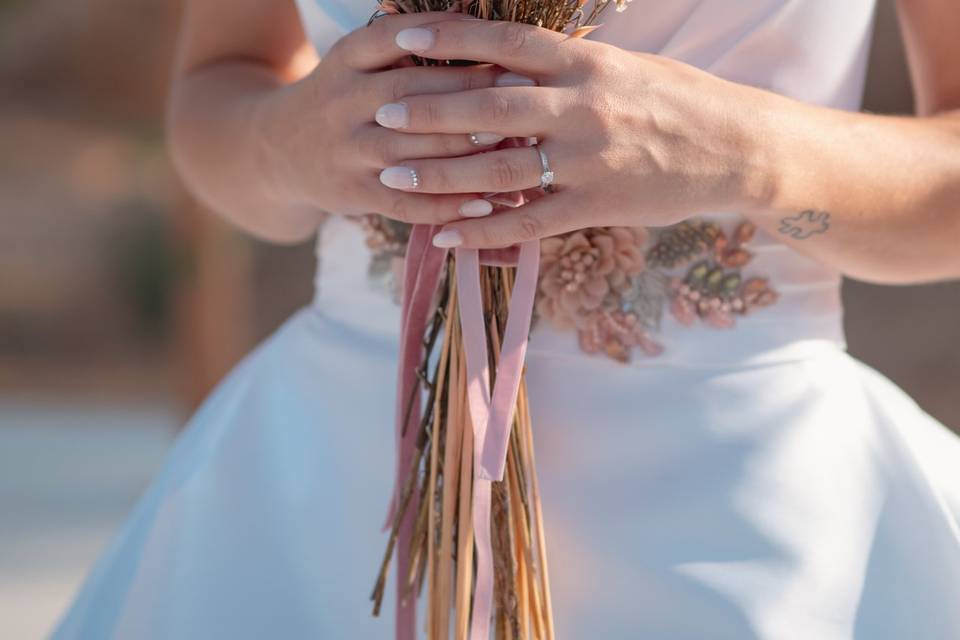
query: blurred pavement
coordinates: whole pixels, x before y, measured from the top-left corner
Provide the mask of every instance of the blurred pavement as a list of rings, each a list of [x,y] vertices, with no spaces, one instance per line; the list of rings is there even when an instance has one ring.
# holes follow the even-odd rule
[[[43,638],[50,632],[93,562],[160,466],[181,417],[176,407],[157,403],[92,403],[80,401],[57,403],[49,398],[0,397],[0,538],[0,639],[31,640]]]

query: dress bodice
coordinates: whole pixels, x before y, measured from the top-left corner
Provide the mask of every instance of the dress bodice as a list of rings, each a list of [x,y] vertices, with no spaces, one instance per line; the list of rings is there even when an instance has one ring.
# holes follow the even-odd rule
[[[744,221],[736,212],[718,212],[663,229],[625,233],[608,230],[589,231],[544,245],[538,313],[529,349],[579,357],[586,351],[636,365],[669,364],[708,366],[802,357],[814,349],[843,347],[841,276]],[[875,0],[633,0],[625,13],[609,20],[592,37],[629,49],[656,53],[678,59],[730,80],[767,89],[811,103],[850,110],[860,106]],[[330,318],[380,334],[396,334],[400,325],[395,285],[402,242],[387,229],[332,215],[319,233],[316,307]],[[298,0],[308,35],[321,54],[341,35],[365,23],[377,6],[373,0]],[[616,267],[598,267],[610,251],[635,256],[625,263],[617,257]]]

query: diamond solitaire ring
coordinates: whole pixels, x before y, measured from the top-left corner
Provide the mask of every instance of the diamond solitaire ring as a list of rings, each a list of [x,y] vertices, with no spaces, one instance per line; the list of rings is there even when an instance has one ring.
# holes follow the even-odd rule
[[[547,192],[553,191],[553,186],[555,175],[553,171],[551,170],[547,156],[540,145],[534,145],[539,155],[543,171],[540,180],[540,185],[543,190]]]

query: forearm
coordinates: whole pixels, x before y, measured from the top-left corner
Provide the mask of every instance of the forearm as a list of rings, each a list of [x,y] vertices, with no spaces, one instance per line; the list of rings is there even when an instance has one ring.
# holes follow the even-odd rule
[[[960,111],[919,118],[851,113],[805,105],[777,97],[769,97],[771,108],[761,110],[762,156],[769,187],[765,200],[751,216],[777,238],[857,279],[888,283],[907,283],[960,277]]]
[[[233,61],[216,63],[184,73],[175,83],[169,111],[169,126],[172,153],[180,174],[194,194],[208,206],[247,232],[270,241],[293,242],[304,239],[314,232],[323,214],[316,208],[299,203],[283,189],[267,146],[266,122],[276,110],[277,96],[287,83],[275,70],[254,62]]]

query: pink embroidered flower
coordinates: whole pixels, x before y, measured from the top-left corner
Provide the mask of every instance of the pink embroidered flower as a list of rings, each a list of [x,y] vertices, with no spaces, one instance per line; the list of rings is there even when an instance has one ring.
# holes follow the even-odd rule
[[[370,249],[371,257],[368,273],[372,281],[381,284],[393,297],[398,303],[401,299],[401,289],[403,281],[404,259],[410,231],[410,226],[373,214],[360,217],[359,221],[364,232],[366,246]]]
[[[379,4],[379,12],[386,14],[396,14],[400,12],[395,0],[381,0]]]
[[[578,331],[579,343],[583,351],[591,354],[602,353],[615,360],[626,363],[630,361],[633,348],[637,347],[650,356],[660,356],[664,348],[653,339],[635,314],[616,310],[603,310],[590,315],[586,325]]]
[[[726,273],[721,265],[703,260],[689,270],[685,280],[673,278],[670,285],[672,299],[670,309],[676,320],[685,326],[691,326],[698,317],[714,328],[725,329],[734,326],[733,313],[740,312],[743,306],[737,299],[742,280],[739,273]]]
[[[762,278],[754,278],[746,282],[743,287],[741,296],[746,311],[756,307],[764,307],[769,306],[776,302],[779,296],[776,292],[769,287],[768,279]]]
[[[756,228],[752,222],[743,222],[734,230],[733,238],[729,240],[722,231],[715,237],[713,248],[714,258],[716,262],[729,269],[738,269],[744,266],[752,260],[753,255],[742,247],[754,237]]]
[[[684,326],[692,326],[698,317],[712,327],[720,329],[732,328],[735,324],[734,314],[744,315],[754,308],[768,306],[777,300],[778,294],[770,288],[765,278],[755,278],[744,282],[739,272],[726,272],[722,263],[702,261],[689,270],[685,279],[672,278],[669,286],[671,298],[670,310],[675,319]]]
[[[734,328],[737,317],[776,303],[778,296],[765,277],[744,278],[741,271],[753,261],[753,254],[745,247],[757,233],[755,225],[742,220],[729,234],[715,222],[695,219],[657,230],[655,243],[647,249],[648,233],[645,228],[621,227],[590,228],[541,241],[541,268],[536,314],[560,329],[575,330],[581,350],[626,363],[639,354],[656,357],[665,350],[655,339],[665,313],[671,316],[681,325],[689,327],[699,323],[718,329]],[[372,257],[368,274],[399,299],[404,253],[411,227],[380,216],[359,216]],[[673,275],[679,267],[687,267],[683,276]]]
[[[364,232],[366,246],[377,256],[387,254],[399,256],[403,256],[406,250],[406,245],[409,239],[409,228],[403,224],[375,214],[360,216],[360,223]]]
[[[694,324],[697,318],[694,301],[687,298],[687,296],[680,293],[681,288],[685,286],[680,278],[673,278],[670,283],[670,289],[672,297],[670,308],[671,313],[676,320],[682,325],[688,327]]]
[[[541,265],[540,300],[536,311],[559,328],[584,328],[592,315],[606,303],[615,302],[615,295],[630,289],[632,277],[642,272],[646,264],[642,250],[648,236],[645,228],[607,227],[578,231],[565,236],[544,239],[541,244]]]

